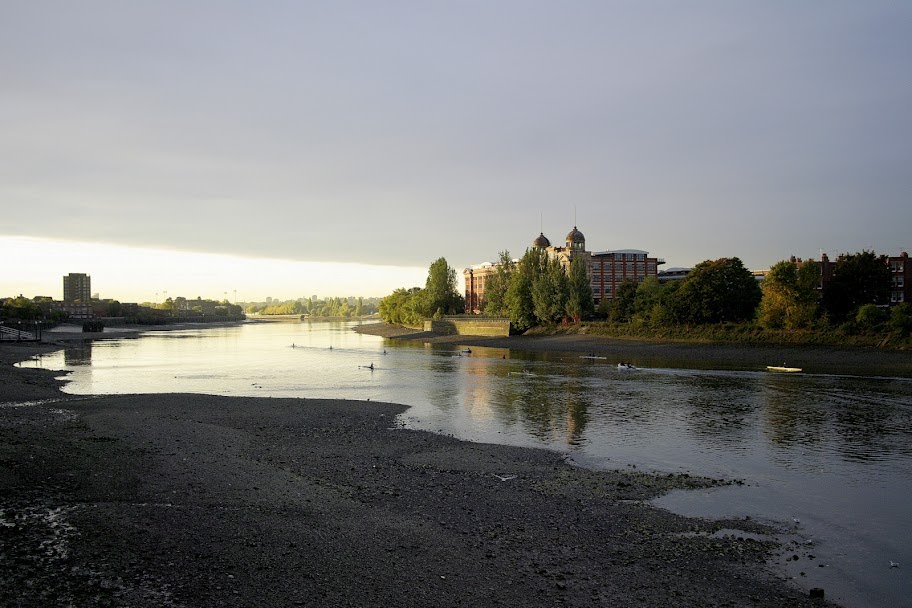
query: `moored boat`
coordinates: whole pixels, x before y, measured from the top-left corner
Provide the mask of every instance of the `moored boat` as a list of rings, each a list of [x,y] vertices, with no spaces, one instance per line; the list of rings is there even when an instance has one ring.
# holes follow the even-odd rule
[[[802,368],[792,367],[788,367],[784,366],[767,366],[766,369],[771,372],[792,373],[802,372],[803,370]]]

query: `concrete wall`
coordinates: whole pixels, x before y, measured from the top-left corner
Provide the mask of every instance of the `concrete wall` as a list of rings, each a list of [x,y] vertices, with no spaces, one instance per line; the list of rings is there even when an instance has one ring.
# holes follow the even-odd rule
[[[509,320],[496,318],[447,317],[440,319],[425,319],[424,324],[424,331],[431,331],[436,333],[454,335],[491,336],[509,336],[510,326]]]

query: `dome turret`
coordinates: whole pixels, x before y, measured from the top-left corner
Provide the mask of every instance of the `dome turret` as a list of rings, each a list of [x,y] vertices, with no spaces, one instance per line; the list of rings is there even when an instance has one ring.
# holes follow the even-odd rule
[[[534,248],[544,249],[551,246],[549,239],[541,232],[540,235],[533,241],[532,246]]]
[[[568,248],[576,250],[581,250],[585,249],[585,236],[574,226],[572,230],[568,234],[566,238],[566,244]]]

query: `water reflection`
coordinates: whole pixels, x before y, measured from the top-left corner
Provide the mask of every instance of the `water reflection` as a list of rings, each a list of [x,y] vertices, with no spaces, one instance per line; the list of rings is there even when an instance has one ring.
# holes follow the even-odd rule
[[[67,366],[90,366],[92,363],[92,358],[93,342],[88,341],[72,342],[67,344],[63,351],[64,363]]]

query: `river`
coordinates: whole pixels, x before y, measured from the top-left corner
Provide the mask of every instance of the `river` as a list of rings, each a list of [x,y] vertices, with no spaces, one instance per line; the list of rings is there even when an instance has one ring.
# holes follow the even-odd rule
[[[772,523],[780,532],[778,538],[799,547],[777,558],[780,571],[804,588],[823,587],[829,598],[850,607],[912,606],[912,436],[912,379],[689,369],[687,363],[620,371],[616,361],[582,358],[574,354],[532,353],[480,347],[470,349],[382,339],[353,332],[349,323],[248,323],[237,326],[146,333],[142,338],[80,343],[20,365],[70,371],[65,392],[80,394],[179,392],[285,397],[366,399],[410,405],[400,422],[405,427],[451,434],[462,439],[557,449],[582,466],[688,473],[744,482],[707,491],[673,492],[654,503],[682,514],[712,517],[746,516]]]

